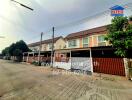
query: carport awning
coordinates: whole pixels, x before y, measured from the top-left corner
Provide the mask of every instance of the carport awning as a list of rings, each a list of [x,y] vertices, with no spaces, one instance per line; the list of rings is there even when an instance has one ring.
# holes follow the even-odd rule
[[[58,50],[54,52],[56,53],[68,53],[72,51],[70,50],[66,50],[62,49],[64,50]]]
[[[39,54],[39,52],[37,51],[35,52],[25,52],[22,54]],[[41,51],[40,53],[42,54],[51,53],[51,51]]]
[[[100,46],[98,47],[91,47],[91,50],[114,50],[116,49],[111,46]]]
[[[90,50],[92,48],[70,48],[72,49],[67,49],[55,50],[55,53],[64,53],[74,51],[79,51],[86,50]]]

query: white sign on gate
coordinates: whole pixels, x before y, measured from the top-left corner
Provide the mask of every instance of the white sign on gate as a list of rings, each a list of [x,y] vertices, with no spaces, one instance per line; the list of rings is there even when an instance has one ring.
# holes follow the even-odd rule
[[[91,59],[88,57],[72,57],[71,60],[71,67],[72,69],[76,69],[85,71],[89,71],[92,72],[92,68]]]

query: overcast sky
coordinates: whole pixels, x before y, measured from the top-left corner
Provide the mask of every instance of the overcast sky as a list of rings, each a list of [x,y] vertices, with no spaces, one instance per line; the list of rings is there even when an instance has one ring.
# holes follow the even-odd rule
[[[56,27],[55,36],[57,36],[61,35],[66,36],[67,34],[87,29],[95,27],[104,25],[109,24],[111,19],[110,12],[95,16],[92,15],[95,15],[106,10],[109,10],[110,7],[117,5],[123,5],[128,3],[132,1],[130,0],[16,0],[34,9],[34,11],[31,11],[22,7],[19,5],[14,3],[9,0],[0,0],[0,36],[5,36],[5,38],[0,38],[0,51],[4,48],[8,46],[13,42],[15,42],[21,39],[22,39],[28,43],[34,42],[39,40],[40,34],[42,32],[44,32],[43,40],[44,39],[50,38],[51,34],[52,33],[47,31],[52,28],[54,26]],[[78,24],[71,25],[66,26],[66,24],[80,20],[87,17],[91,18],[86,18],[88,19],[82,21]],[[128,9],[126,10],[125,11],[125,15],[132,15],[132,11]],[[62,25],[65,27],[61,27],[59,28],[57,27]]]

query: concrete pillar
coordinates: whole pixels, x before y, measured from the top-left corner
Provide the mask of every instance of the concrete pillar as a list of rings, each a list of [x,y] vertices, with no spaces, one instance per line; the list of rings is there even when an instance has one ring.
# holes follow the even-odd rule
[[[93,62],[92,55],[92,51],[90,47],[90,54],[91,66],[91,71],[93,74]]]
[[[24,62],[24,54],[23,52],[23,57],[22,62]]]
[[[28,51],[27,60],[26,62],[28,62],[29,58],[29,53]]]
[[[125,71],[125,75],[128,79],[129,77],[129,72],[128,63],[128,59],[127,58],[123,58],[124,62]]]
[[[33,61],[35,61],[34,55],[34,51],[33,54]]]
[[[71,51],[70,52],[70,61],[71,65],[70,65],[72,69],[72,62]]]
[[[53,59],[53,67],[55,67],[55,51],[54,53],[53,56],[54,54]]]

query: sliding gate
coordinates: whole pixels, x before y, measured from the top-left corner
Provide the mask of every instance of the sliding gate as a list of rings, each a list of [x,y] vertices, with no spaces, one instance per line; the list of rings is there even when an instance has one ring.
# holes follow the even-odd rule
[[[110,74],[114,75],[125,76],[125,70],[123,58],[93,58],[93,71],[99,73]]]

